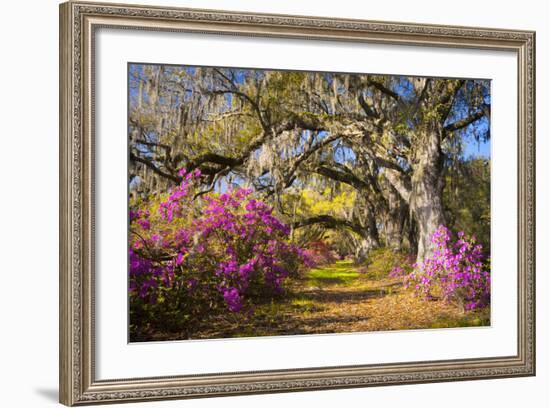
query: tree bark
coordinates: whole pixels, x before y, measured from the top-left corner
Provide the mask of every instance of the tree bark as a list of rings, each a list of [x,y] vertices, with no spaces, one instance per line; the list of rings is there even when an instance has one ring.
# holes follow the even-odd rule
[[[442,198],[442,193],[444,185],[443,171],[443,156],[440,145],[442,134],[441,126],[433,125],[421,135],[422,142],[418,144],[415,156],[415,163],[411,180],[411,194],[410,207],[417,223],[418,231],[418,238],[417,263],[421,265],[434,249],[434,245],[431,241],[432,237],[439,225],[444,224],[444,214]]]
[[[411,254],[416,254],[416,252],[418,247],[418,243],[417,224],[412,214],[409,212],[408,216],[406,220],[407,223],[408,237],[409,250]]]
[[[396,251],[401,251],[402,249],[404,224],[406,217],[406,205],[397,191],[396,191],[391,184],[388,187],[388,210],[385,223],[386,241],[387,246]]]
[[[376,220],[376,212],[372,204],[368,202],[367,207],[367,212],[366,216],[367,222],[367,230],[369,245],[369,249],[374,249],[380,247],[380,239],[377,225]]]
[[[355,248],[354,257],[356,262],[359,263],[363,263],[367,261],[369,253],[373,248],[372,244],[372,240],[363,238],[359,240]]]

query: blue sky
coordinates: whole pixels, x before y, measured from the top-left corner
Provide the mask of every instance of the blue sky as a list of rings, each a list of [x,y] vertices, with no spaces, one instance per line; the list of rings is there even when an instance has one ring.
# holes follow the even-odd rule
[[[490,158],[491,152],[491,148],[490,141],[482,141],[468,140],[465,145],[463,157],[467,158],[476,157],[486,158],[486,159]]]

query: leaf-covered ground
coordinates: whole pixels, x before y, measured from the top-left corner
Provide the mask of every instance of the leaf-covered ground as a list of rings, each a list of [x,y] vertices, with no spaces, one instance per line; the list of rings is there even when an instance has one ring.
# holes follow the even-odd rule
[[[373,279],[366,270],[356,267],[349,261],[338,261],[334,265],[310,270],[301,278],[294,281],[287,296],[281,299],[272,301],[258,307],[253,314],[246,315],[230,314],[205,320],[193,338],[214,338],[264,336],[375,331],[478,326],[489,325],[489,309],[463,313],[455,306],[441,301],[423,301],[415,297],[411,291],[403,288],[398,279]]]

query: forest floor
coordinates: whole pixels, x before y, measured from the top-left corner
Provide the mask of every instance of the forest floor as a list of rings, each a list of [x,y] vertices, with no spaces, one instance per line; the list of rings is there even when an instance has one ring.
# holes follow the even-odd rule
[[[244,337],[355,332],[481,326],[490,325],[489,308],[477,311],[463,313],[455,306],[438,300],[424,301],[415,297],[411,290],[404,289],[399,279],[377,279],[369,274],[368,269],[356,266],[350,261],[338,261],[333,265],[311,269],[300,278],[294,280],[287,295],[283,298],[258,306],[252,315],[234,315],[205,320],[202,327],[192,338]]]

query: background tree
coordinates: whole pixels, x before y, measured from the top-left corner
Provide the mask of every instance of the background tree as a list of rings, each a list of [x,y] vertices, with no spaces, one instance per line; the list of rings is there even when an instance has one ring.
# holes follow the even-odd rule
[[[474,227],[473,222],[468,223],[460,203],[472,202],[469,212],[472,217],[480,216],[474,196],[486,203],[489,178],[475,162],[465,157],[465,150],[472,140],[484,142],[489,138],[490,92],[489,81],[354,74],[342,74],[213,68],[135,65],[130,68],[130,179],[133,195],[147,195],[179,183],[178,168],[201,169],[202,192],[226,189],[233,185],[251,186],[277,209],[297,229],[308,229],[311,233],[328,230],[354,237],[357,258],[364,258],[370,249],[386,245],[398,250],[405,248],[417,254],[417,261],[421,263],[433,248],[430,239],[440,224],[464,225],[488,241],[489,227]],[[331,203],[322,211],[305,210],[297,191],[329,191],[322,199]],[[335,211],[338,195],[345,191],[354,191],[343,211]]]

